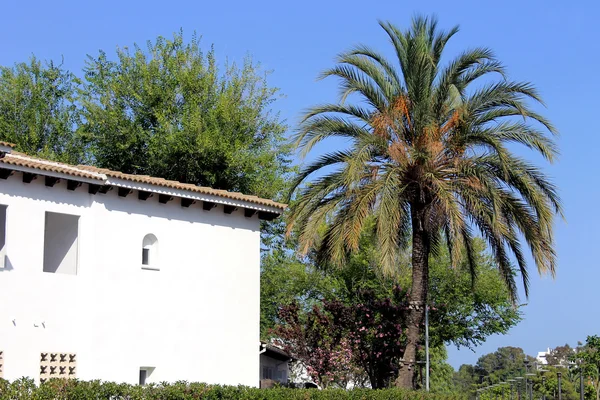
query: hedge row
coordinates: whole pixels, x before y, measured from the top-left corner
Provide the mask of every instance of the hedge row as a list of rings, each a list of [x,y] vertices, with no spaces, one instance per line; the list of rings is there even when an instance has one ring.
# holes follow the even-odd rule
[[[51,380],[38,386],[30,379],[25,378],[12,382],[0,379],[0,399],[13,400],[27,399],[46,400],[98,400],[102,399],[121,400],[159,400],[192,399],[215,400],[220,399],[265,400],[376,400],[467,400],[463,396],[443,395],[397,389],[374,390],[366,389],[356,389],[352,390],[332,389],[321,390],[313,389],[295,389],[283,388],[263,389],[243,387],[210,385],[199,383],[178,382],[173,384],[164,384],[141,386],[98,381],[56,380]]]

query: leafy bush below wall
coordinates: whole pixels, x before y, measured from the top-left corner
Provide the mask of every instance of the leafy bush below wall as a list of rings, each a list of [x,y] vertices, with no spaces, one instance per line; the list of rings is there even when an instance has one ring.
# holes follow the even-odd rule
[[[119,400],[157,400],[194,399],[213,400],[230,399],[253,400],[390,400],[466,400],[466,396],[433,394],[399,389],[387,389],[381,390],[359,389],[350,390],[334,389],[321,390],[311,389],[295,389],[283,388],[263,389],[244,387],[210,385],[199,383],[178,382],[171,384],[166,383],[155,385],[141,386],[98,381],[52,380],[37,386],[32,379],[24,378],[11,383],[0,378],[0,400],[15,400],[27,399],[46,400],[100,400],[104,399]]]

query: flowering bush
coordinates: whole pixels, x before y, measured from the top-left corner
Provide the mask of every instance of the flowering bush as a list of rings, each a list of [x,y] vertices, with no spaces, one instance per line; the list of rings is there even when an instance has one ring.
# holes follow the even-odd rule
[[[396,376],[405,345],[403,330],[408,309],[405,292],[396,286],[390,298],[379,299],[373,291],[363,290],[357,295],[358,303],[346,304],[340,301],[324,301],[318,306],[314,306],[310,312],[304,314],[297,303],[282,307],[279,315],[281,323],[274,329],[273,334],[279,338],[279,344],[290,354],[303,363],[314,382],[324,387],[333,385],[344,388],[350,382],[357,386],[367,378],[372,388],[384,388],[389,386],[390,380]]]
[[[311,312],[305,315],[301,313],[299,303],[293,303],[288,306],[282,308],[279,314],[280,318],[284,323],[278,326],[274,331],[275,335],[279,338],[277,343],[285,349],[292,356],[302,361],[308,374],[314,382],[322,387],[336,386],[345,388],[357,372],[352,362],[353,358],[352,349],[350,341],[344,337],[344,332],[334,325],[333,317],[320,307],[314,306]]]

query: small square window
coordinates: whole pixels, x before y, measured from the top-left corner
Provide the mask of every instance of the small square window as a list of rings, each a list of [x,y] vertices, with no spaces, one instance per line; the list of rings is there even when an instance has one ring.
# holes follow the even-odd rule
[[[142,251],[142,264],[145,265],[149,265],[149,261],[150,249],[148,248],[143,248]]]

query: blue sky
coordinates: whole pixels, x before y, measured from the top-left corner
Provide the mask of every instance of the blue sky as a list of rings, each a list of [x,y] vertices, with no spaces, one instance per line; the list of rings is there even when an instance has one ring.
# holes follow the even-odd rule
[[[438,1],[286,1],[174,2],[105,0],[96,2],[55,0],[24,2],[11,1],[3,4],[0,22],[0,65],[11,65],[35,54],[38,58],[59,61],[64,57],[64,66],[79,74],[87,54],[96,55],[101,48],[112,55],[117,46],[130,46],[161,35],[169,37],[181,27],[188,38],[196,30],[206,47],[214,43],[219,60],[241,61],[247,53],[273,73],[269,83],[280,88],[285,96],[273,106],[293,129],[302,110],[313,104],[336,100],[336,82],[314,80],[320,71],[332,65],[335,55],[360,41],[385,51],[388,45],[376,19],[386,19],[404,27],[415,13],[436,14],[444,28],[459,24],[462,29],[445,50],[450,56],[467,47],[490,46],[507,66],[512,79],[533,81],[548,104],[545,112],[559,129],[561,156],[558,162],[545,168],[559,186],[565,206],[567,222],[558,221],[556,238],[559,263],[557,279],[540,278],[533,273],[529,303],[525,310],[525,320],[506,335],[491,338],[475,351],[449,349],[451,364],[474,363],[479,356],[505,345],[520,346],[529,354],[566,343],[574,344],[588,335],[600,333],[600,320],[596,311],[600,296],[600,270],[595,252],[600,244],[600,215],[595,208],[599,196],[598,153],[600,146],[600,129],[595,117],[599,112],[600,6],[595,1],[462,1],[458,2]]]

